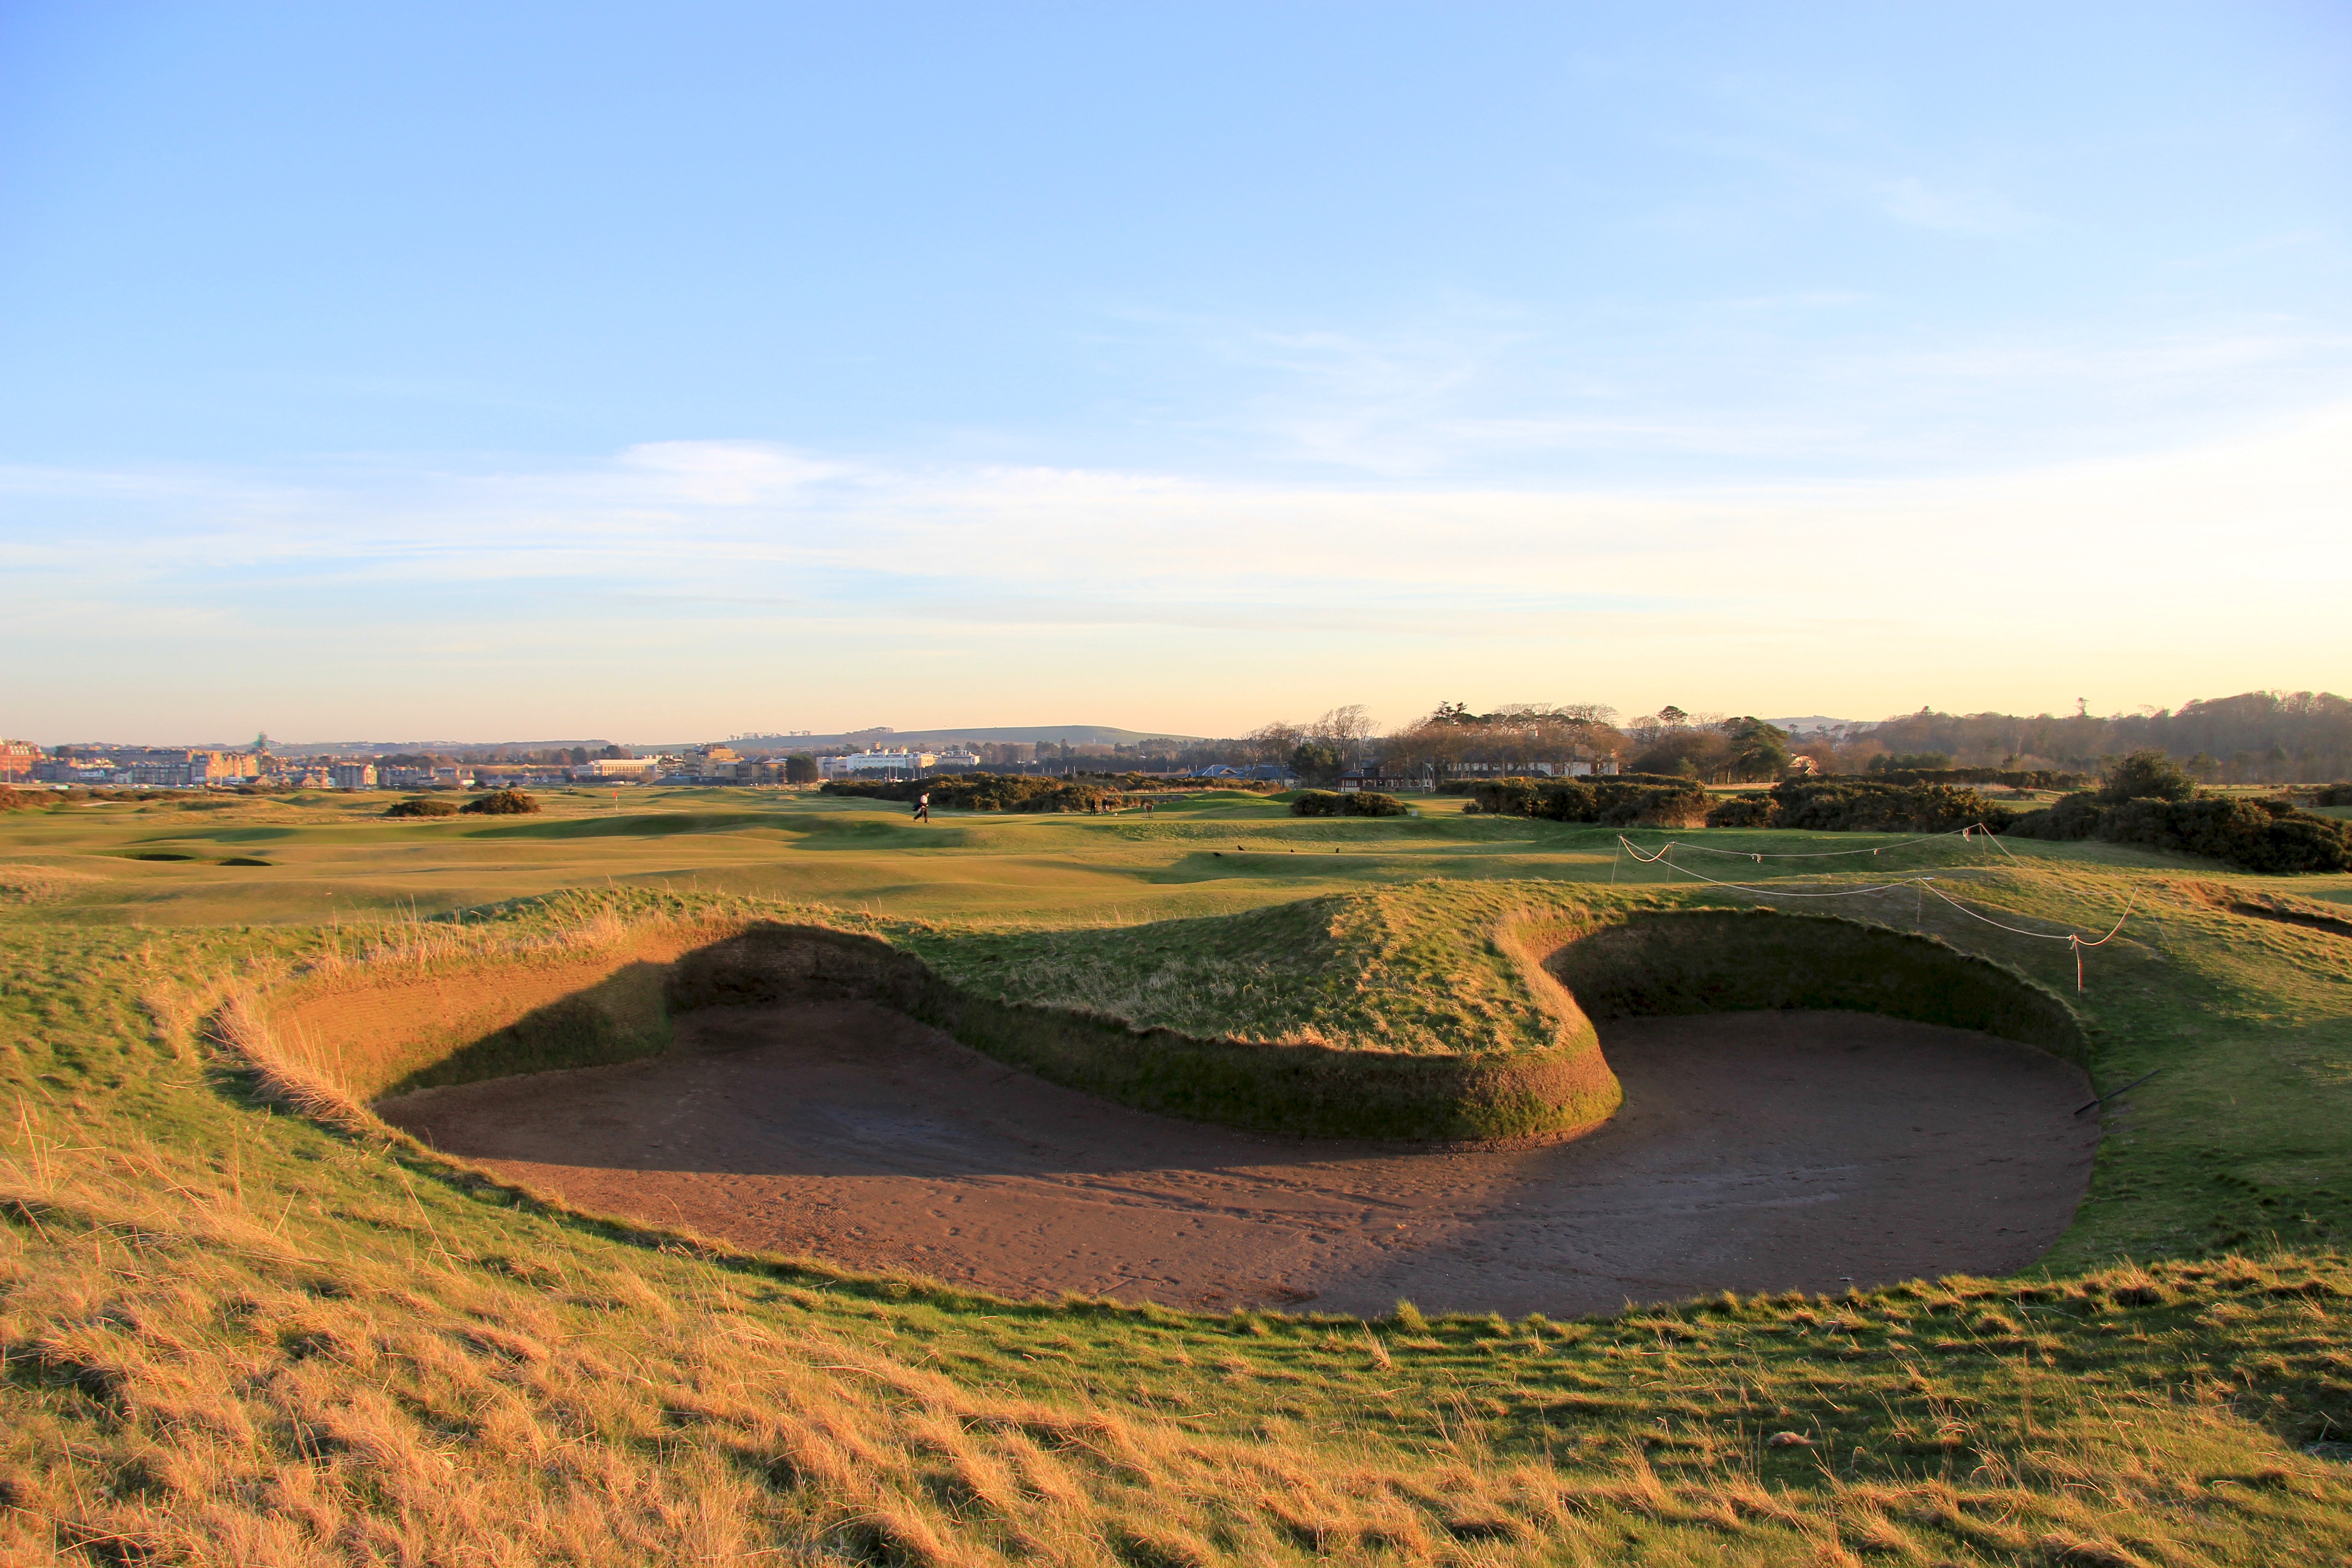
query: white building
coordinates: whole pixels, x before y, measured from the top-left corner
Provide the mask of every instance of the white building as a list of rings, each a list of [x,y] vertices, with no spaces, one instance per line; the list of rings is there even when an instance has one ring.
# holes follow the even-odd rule
[[[908,751],[876,751],[819,758],[820,773],[826,778],[901,779],[916,777],[928,771],[940,760],[935,754]]]
[[[938,754],[935,760],[936,768],[940,771],[961,771],[977,768],[981,765],[982,759],[977,753],[967,752],[950,752]]]

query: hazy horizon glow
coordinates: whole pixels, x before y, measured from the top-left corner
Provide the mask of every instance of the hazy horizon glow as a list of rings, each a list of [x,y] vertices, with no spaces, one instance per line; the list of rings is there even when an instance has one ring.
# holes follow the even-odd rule
[[[1357,701],[1395,724],[1451,698],[1877,718],[1915,709],[2118,711],[2257,689],[2352,686],[2344,607],[2352,554],[2352,21],[2321,5],[1987,8],[1944,18],[1856,8],[1600,15],[1551,7],[906,8],[885,15],[718,4],[673,9],[418,6],[386,15],[220,6],[13,7],[0,33],[0,554],[11,590],[0,647],[18,671],[0,731],[30,739],[717,737],[741,731],[1088,722],[1217,735]]]

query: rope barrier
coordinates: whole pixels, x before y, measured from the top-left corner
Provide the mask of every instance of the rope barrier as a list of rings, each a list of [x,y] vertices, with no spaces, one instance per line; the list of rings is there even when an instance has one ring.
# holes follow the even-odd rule
[[[2076,963],[2078,993],[2086,991],[2082,953],[2084,949],[2104,945],[2120,932],[2136,906],[2138,891],[2135,889],[2113,929],[2095,942],[2072,930],[2063,933],[2032,931],[1982,915],[1937,888],[1935,876],[1915,876],[1866,886],[1814,891],[1784,888],[1766,888],[1714,879],[1690,868],[1677,867],[1671,858],[1675,848],[1702,848],[1713,853],[1748,858],[1760,864],[1762,856],[1745,851],[1727,851],[1668,840],[1656,853],[1646,856],[1622,834],[1616,837],[1620,853],[1632,855],[1640,864],[1665,863],[1670,878],[1677,868],[1712,886],[1757,898],[1829,898],[1859,896],[1893,891],[1906,885],[1915,887],[1915,899],[1931,891],[1948,906],[1971,919],[2018,936],[2068,943]],[[1986,827],[1983,832],[2021,869],[2024,865]],[[1823,857],[1794,853],[1772,858],[1811,858]],[[1980,824],[1958,831],[1966,837]],[[1615,881],[1616,859],[1612,857],[1612,886]],[[1863,853],[1859,850],[1830,853],[1843,855]],[[1910,843],[1929,842],[1931,837],[1906,841]],[[1919,910],[1915,908],[1915,925],[1919,918]]]

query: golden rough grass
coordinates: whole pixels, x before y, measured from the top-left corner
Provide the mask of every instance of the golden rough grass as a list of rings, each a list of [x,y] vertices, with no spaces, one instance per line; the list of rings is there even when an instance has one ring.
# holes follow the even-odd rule
[[[237,1059],[192,1033],[257,986],[343,980],[357,964],[463,965],[504,952],[578,952],[613,936],[588,900],[532,918],[404,934],[90,933],[26,928],[0,964],[0,1562],[226,1564],[802,1563],[1171,1564],[1226,1563],[2261,1564],[2352,1560],[2352,1483],[2296,1445],[2352,1425],[2352,1258],[2323,1249],[2110,1268],[2050,1279],[1938,1281],[1835,1299],[1722,1300],[1584,1322],[1182,1317],[1079,1303],[1033,1308],[838,1276],[566,1213],[444,1160],[340,1126],[257,1100]]]

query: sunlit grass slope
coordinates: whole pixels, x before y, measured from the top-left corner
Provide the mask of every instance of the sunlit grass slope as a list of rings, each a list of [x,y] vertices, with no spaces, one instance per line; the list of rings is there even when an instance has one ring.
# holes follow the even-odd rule
[[[368,822],[336,804],[23,814],[1,826],[0,1002],[7,1121],[0,1181],[0,1558],[43,1563],[1362,1562],[2263,1563],[2352,1557],[2347,1467],[2301,1448],[2351,1430],[2352,938],[2215,907],[2220,884],[2342,906],[2344,886],[2233,878],[2127,852],[2052,846],[2014,866],[1943,847],[1902,850],[1977,912],[2035,931],[2102,930],[2137,895],[2124,935],[2088,956],[2082,993],[2065,944],[2011,934],[1908,889],[1837,900],[1837,910],[1992,958],[2064,994],[2082,1015],[2103,1086],[2157,1073],[2114,1105],[2089,1202],[2046,1268],[2011,1281],[1948,1279],[1835,1299],[1724,1299],[1580,1322],[1183,1315],[1088,1302],[1018,1305],[769,1258],[562,1209],[396,1139],[317,1124],[272,1103],[201,1026],[233,991],[347,981],[371,965],[578,951],[646,922],[790,914],[876,935],[1000,994],[1155,1020],[1218,1016],[1243,1027],[1437,1037],[1458,1016],[1508,1035],[1517,1005],[1463,933],[1502,909],[1745,908],[1753,899],[1618,860],[1609,834],[1470,818],[1297,824],[1259,803],[1222,802],[1188,819],[955,820],[925,839],[900,816],[836,805],[647,795],[645,813],[753,822],[617,831],[584,800],[518,837]],[[1687,840],[1755,852],[1874,847],[1871,838],[1701,834]],[[1743,874],[1785,910],[1828,885],[1752,862]],[[399,924],[415,909],[467,907],[464,923]],[[1336,984],[1350,972],[1381,976],[1377,1004]],[[268,868],[217,866],[263,841]]]

